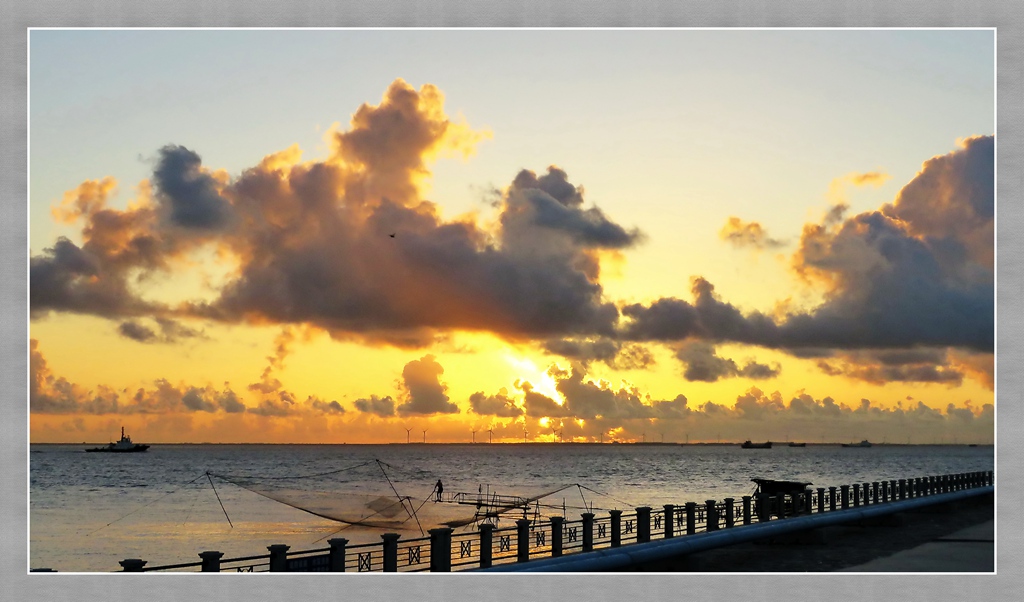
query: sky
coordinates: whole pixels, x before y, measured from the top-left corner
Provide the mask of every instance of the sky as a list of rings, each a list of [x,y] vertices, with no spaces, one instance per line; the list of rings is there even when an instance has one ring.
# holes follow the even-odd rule
[[[992,443],[995,417],[995,91],[994,30],[31,30],[29,43],[30,441],[38,443],[116,440],[122,425],[136,441],[296,443],[742,441]]]

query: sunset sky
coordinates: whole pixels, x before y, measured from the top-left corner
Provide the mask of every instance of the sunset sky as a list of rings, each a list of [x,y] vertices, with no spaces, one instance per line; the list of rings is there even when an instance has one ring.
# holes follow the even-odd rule
[[[30,35],[30,440],[35,443],[115,440],[122,425],[139,442],[257,442],[350,443],[503,441],[783,441],[992,442],[994,437],[995,241],[995,71],[993,30],[652,31],[548,30],[133,31],[33,30]]]

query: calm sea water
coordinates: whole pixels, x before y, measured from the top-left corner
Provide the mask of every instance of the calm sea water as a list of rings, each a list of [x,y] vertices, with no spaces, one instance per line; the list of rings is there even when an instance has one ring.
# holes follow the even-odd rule
[[[279,503],[228,482],[206,476],[207,472],[298,489],[311,500],[343,508],[374,497],[406,496],[421,509],[423,523],[467,509],[430,502],[435,481],[442,478],[446,493],[487,491],[507,495],[534,496],[566,485],[579,484],[543,500],[554,505],[565,505],[568,518],[577,519],[584,503],[600,511],[750,495],[754,477],[805,481],[824,487],[881,480],[995,469],[993,446],[878,446],[860,449],[818,444],[799,449],[779,445],[769,450],[745,450],[733,445],[154,445],[144,454],[86,454],[82,445],[30,445],[30,568],[53,568],[63,572],[116,571],[119,559],[142,558],[151,566],[196,561],[201,550],[220,550],[228,558],[266,553],[266,546],[283,542],[296,550],[323,548],[330,537],[347,537],[352,543],[379,541],[379,531],[326,520]],[[410,524],[403,537],[419,537],[418,525]],[[293,478],[331,472],[314,478]]]

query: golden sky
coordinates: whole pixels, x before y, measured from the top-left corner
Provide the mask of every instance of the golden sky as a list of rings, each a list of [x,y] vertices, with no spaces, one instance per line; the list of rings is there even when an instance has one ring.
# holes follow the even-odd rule
[[[735,94],[712,104],[698,84],[722,84],[718,73],[690,73],[693,92],[668,105],[655,92],[672,76],[670,64],[641,81],[621,64],[623,82],[636,88],[646,109],[634,111],[617,101],[617,89],[586,98],[598,80],[581,65],[578,82],[519,81],[510,61],[485,81],[508,86],[532,104],[495,100],[474,116],[477,95],[445,97],[448,84],[463,91],[464,80],[437,69],[435,83],[396,76],[352,86],[368,92],[329,121],[310,120],[300,135],[277,134],[277,120],[302,102],[268,81],[267,98],[243,93],[236,114],[263,111],[259,119],[224,123],[216,115],[223,98],[237,99],[252,83],[239,76],[229,82],[188,81],[188,76],[169,67],[161,84],[192,100],[187,118],[157,93],[157,105],[182,137],[150,146],[145,131],[167,126],[139,117],[137,127],[98,134],[61,126],[77,111],[121,124],[135,120],[139,82],[107,81],[105,97],[85,86],[62,107],[44,93],[69,68],[47,58],[62,43],[60,32],[33,33],[30,227],[30,432],[32,442],[106,441],[122,426],[139,442],[753,441],[991,442],[994,436],[994,154],[991,79],[926,106],[941,78],[917,81],[921,103],[880,100],[910,85],[884,57],[834,80],[848,37],[757,36],[700,42],[717,51],[761,99]],[[806,43],[833,53],[803,66],[802,77],[770,82],[752,61],[766,42],[771,51],[805,57]],[[546,108],[545,86],[579,90],[580,98],[550,97],[550,114],[522,112]],[[939,57],[956,38],[920,38]],[[991,65],[939,65],[947,78]],[[66,156],[77,136],[97,152]],[[210,140],[212,159],[189,140]],[[125,155],[102,168],[93,156]],[[254,129],[272,132],[254,149]],[[807,121],[835,124],[823,135]],[[685,122],[693,136],[669,135]]]

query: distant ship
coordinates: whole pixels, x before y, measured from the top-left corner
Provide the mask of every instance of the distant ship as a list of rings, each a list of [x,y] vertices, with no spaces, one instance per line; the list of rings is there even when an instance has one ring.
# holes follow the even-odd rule
[[[796,443],[798,442],[791,442],[787,445],[790,447],[806,447],[806,443],[804,442]]]
[[[741,444],[741,448],[746,449],[771,449],[772,445],[772,441],[768,441],[763,443],[753,443],[749,440],[748,440]]]
[[[863,440],[859,443],[841,444],[842,447],[848,447],[865,448],[870,447],[873,445],[867,440]]]
[[[110,443],[105,447],[86,449],[85,452],[131,453],[132,452],[144,452],[151,446],[140,444],[133,444],[130,438],[124,434],[124,428],[122,425],[121,432],[121,439],[115,443]]]

